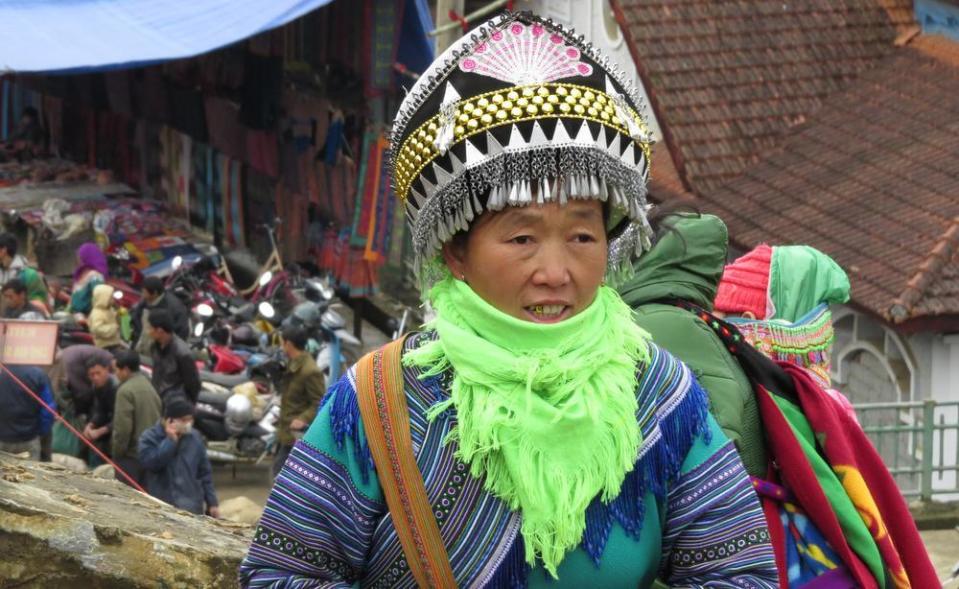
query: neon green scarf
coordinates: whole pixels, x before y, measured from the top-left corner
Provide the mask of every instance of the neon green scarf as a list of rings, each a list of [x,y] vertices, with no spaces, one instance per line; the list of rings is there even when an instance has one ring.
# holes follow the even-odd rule
[[[580,543],[585,527],[585,510],[596,495],[607,503],[617,496],[626,474],[633,469],[642,436],[636,418],[637,369],[648,360],[647,335],[634,323],[631,310],[610,287],[601,287],[594,302],[580,314],[558,324],[538,324],[514,318],[489,305],[462,282],[448,277],[432,287],[429,298],[438,316],[430,325],[440,337],[403,357],[407,365],[427,368],[427,375],[436,375],[452,365],[454,372],[450,399],[431,408],[430,419],[452,406],[458,418],[449,439],[458,441],[457,458],[470,465],[473,476],[485,476],[485,488],[523,515],[522,529],[528,562],[534,564],[538,556],[552,576],[565,555]]]

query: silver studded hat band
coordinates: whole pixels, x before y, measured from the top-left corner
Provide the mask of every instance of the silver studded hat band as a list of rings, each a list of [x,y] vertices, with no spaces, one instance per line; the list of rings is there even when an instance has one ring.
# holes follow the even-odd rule
[[[596,199],[610,204],[610,271],[625,269],[649,245],[650,231],[646,218],[646,187],[648,179],[651,139],[635,89],[606,57],[568,29],[528,13],[508,13],[491,20],[447,49],[417,81],[400,107],[394,123],[391,146],[391,169],[395,194],[405,202],[418,269],[437,254],[442,245],[484,211],[547,202],[565,203],[570,199]]]

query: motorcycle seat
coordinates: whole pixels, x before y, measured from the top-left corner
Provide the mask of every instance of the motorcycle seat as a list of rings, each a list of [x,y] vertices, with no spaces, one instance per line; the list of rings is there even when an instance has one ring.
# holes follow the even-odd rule
[[[218,391],[212,391],[203,387],[200,392],[198,398],[198,403],[203,403],[217,407],[225,407],[227,401],[232,393],[225,393]]]
[[[250,377],[245,371],[238,374],[227,374],[204,371],[199,371],[200,380],[213,383],[227,388],[231,388],[250,381]]]

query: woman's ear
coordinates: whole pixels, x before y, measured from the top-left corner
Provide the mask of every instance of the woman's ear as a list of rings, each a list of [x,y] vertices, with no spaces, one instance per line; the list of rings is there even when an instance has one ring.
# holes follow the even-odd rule
[[[465,281],[466,261],[466,247],[465,240],[456,239],[454,238],[443,245],[442,250],[442,254],[445,262],[452,275],[457,279]]]

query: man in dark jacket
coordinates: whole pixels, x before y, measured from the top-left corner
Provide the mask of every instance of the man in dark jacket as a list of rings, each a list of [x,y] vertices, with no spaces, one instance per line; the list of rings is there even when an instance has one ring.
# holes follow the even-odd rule
[[[92,345],[76,345],[65,348],[58,354],[57,361],[61,365],[65,380],[65,390],[61,389],[63,393],[63,399],[68,403],[67,412],[74,416],[83,416],[88,419],[92,414],[95,395],[95,388],[89,379],[87,366],[91,358],[98,358],[108,366],[112,361],[112,355],[107,351]],[[58,386],[62,383],[58,382]]]
[[[149,379],[140,370],[140,357],[133,350],[118,350],[115,354],[114,364],[116,375],[121,384],[117,391],[113,419],[113,428],[111,446],[111,453],[114,460],[119,466],[139,483],[143,484],[142,468],[138,459],[138,443],[142,433],[161,419],[162,414],[161,401]],[[129,483],[118,472],[117,479]]]
[[[112,358],[108,359],[97,356],[91,356],[86,363],[88,378],[93,387],[93,402],[91,416],[83,431],[83,435],[105,453],[110,451],[110,441],[116,396],[116,384],[112,376]]]
[[[755,476],[766,477],[767,457],[758,406],[750,382],[736,360],[708,325],[691,312],[671,304],[671,300],[685,300],[711,311],[726,260],[728,239],[726,225],[714,215],[677,215],[667,217],[660,225],[657,240],[653,247],[636,262],[634,276],[619,289],[624,301],[634,309],[637,324],[650,333],[654,342],[676,356],[692,369],[709,396],[710,410],[725,433],[735,443],[748,474]]]
[[[281,404],[277,430],[278,451],[273,466],[274,477],[278,474],[298,437],[309,427],[315,416],[319,404],[325,392],[325,383],[323,375],[310,355],[304,351],[309,337],[304,328],[292,326],[283,329],[283,349],[289,360],[288,367],[281,384]]]
[[[218,500],[212,483],[212,471],[202,437],[193,428],[193,404],[177,394],[166,401],[162,420],[144,431],[139,441],[139,459],[145,473],[146,489],[152,495],[178,508],[197,514],[207,513],[213,517],[219,517]]]
[[[154,342],[151,349],[153,364],[152,383],[163,401],[169,394],[178,393],[184,395],[193,403],[197,402],[201,385],[193,352],[185,342],[174,333],[173,320],[169,313],[163,310],[151,311],[151,336]]]
[[[150,335],[150,328],[152,324],[152,313],[157,310],[164,310],[168,312],[173,321],[172,332],[182,339],[189,338],[189,314],[187,309],[175,294],[165,292],[163,281],[156,277],[147,277],[143,282],[142,300],[131,310],[131,343],[134,349],[143,355],[148,355],[152,341]]]
[[[50,433],[54,417],[25,391],[7,371],[8,370],[20,381],[47,403],[51,408],[56,409],[50,382],[45,372],[38,367],[30,366],[5,365],[6,369],[0,369],[0,437],[0,451],[18,454],[27,451],[33,460],[41,460],[41,443],[40,438]]]

